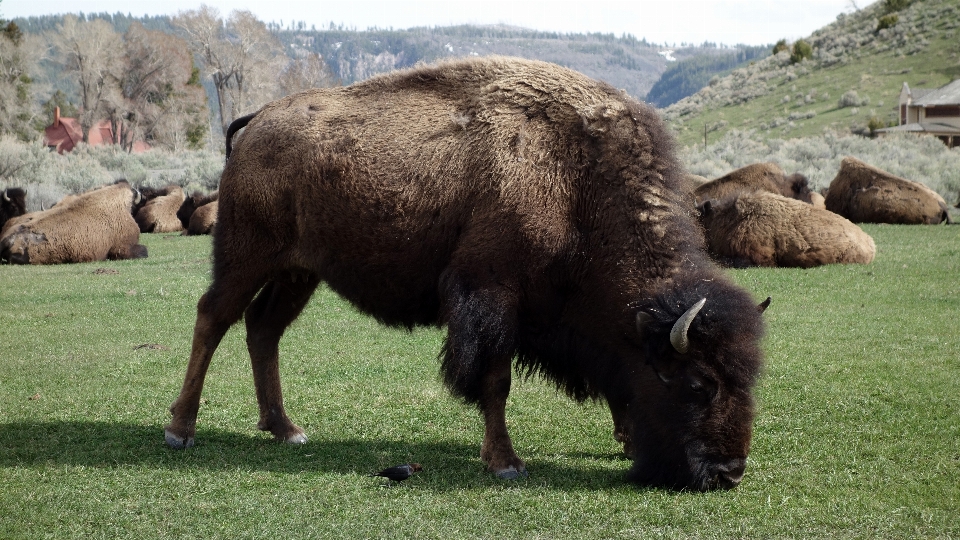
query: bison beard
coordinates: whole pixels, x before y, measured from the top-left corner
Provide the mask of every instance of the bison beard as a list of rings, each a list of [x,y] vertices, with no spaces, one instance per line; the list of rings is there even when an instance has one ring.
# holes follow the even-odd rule
[[[164,437],[174,449],[192,446],[204,377],[215,349],[229,327],[244,317],[260,414],[258,427],[287,442],[304,443],[307,436],[285,414],[279,376],[278,342],[321,281],[383,323],[407,327],[434,324],[447,327],[440,368],[444,383],[456,397],[478,406],[486,424],[480,456],[494,474],[511,479],[527,472],[507,433],[504,410],[514,372],[543,375],[576,400],[603,399],[611,406],[615,435],[635,461],[629,477],[640,484],[697,489],[732,487],[741,480],[749,448],[753,416],[751,390],[760,368],[762,321],[748,294],[728,281],[709,259],[669,136],[655,112],[611,87],[552,64],[508,58],[487,58],[445,63],[377,77],[349,87],[312,90],[273,102],[232,124],[229,135],[243,127],[221,178],[212,285],[199,301],[190,361]]]

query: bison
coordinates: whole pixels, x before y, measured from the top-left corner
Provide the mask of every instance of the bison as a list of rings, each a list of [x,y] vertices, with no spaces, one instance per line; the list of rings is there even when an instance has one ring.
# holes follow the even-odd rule
[[[8,220],[26,213],[26,192],[21,188],[7,188],[2,191],[0,197],[0,230]]]
[[[698,204],[713,198],[719,200],[740,192],[751,192],[760,190],[778,194],[811,204],[811,191],[806,177],[798,173],[786,176],[783,171],[777,164],[770,162],[752,164],[735,170],[720,178],[715,179],[700,186],[693,191]]]
[[[140,232],[131,214],[131,209],[138,194],[124,181],[87,191],[80,195],[66,197],[48,210],[26,214],[8,221],[0,233],[0,259],[17,264],[52,264],[97,261],[108,259],[126,259],[147,257],[147,247],[138,244]]]
[[[825,198],[826,208],[856,223],[926,224],[952,223],[946,202],[940,195],[921,183],[898,177],[849,156],[843,159],[837,175],[831,183]]]
[[[218,199],[218,191],[205,195],[196,190],[192,195],[186,197],[177,212],[177,216],[185,230],[185,234],[189,234],[190,221],[193,214],[197,209]]]
[[[196,209],[191,215],[187,229],[184,232],[185,235],[198,235],[211,234],[216,223],[218,210],[218,201],[214,200]]]
[[[165,428],[165,440],[173,449],[193,446],[203,383],[211,358],[226,331],[243,317],[260,413],[258,427],[291,444],[308,440],[284,410],[279,373],[278,341],[321,282],[384,324],[410,328],[420,325],[446,326],[446,339],[439,356],[442,380],[454,396],[478,407],[486,425],[480,455],[490,471],[505,479],[527,474],[524,463],[514,450],[504,417],[513,371],[543,375],[576,400],[604,399],[610,407],[617,436],[635,459],[627,477],[640,484],[702,490],[733,487],[743,479],[754,417],[752,390],[761,366],[763,322],[755,302],[709,259],[692,204],[682,190],[683,168],[675,157],[671,135],[654,110],[612,87],[551,63],[498,57],[447,62],[383,75],[346,87],[308,90],[275,101],[231,124],[227,138],[244,125],[221,176],[218,219],[213,238],[213,276],[209,288],[199,299],[191,353],[181,391],[171,406],[172,420]]]
[[[164,189],[164,193],[151,199],[138,210],[135,218],[141,232],[151,232],[158,233],[175,232],[183,230],[183,226],[177,214],[187,196],[179,186],[169,186]]]
[[[737,267],[755,266],[808,268],[825,264],[846,263],[870,263],[875,256],[876,247],[872,238],[857,226],[841,216],[799,201],[759,190],[758,192],[736,194],[721,201],[709,200],[699,206],[700,218],[706,232],[708,249],[715,258],[725,264]]]

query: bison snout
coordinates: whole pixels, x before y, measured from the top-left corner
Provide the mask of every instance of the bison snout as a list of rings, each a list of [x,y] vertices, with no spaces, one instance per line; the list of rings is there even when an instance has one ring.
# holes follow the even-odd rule
[[[746,464],[746,459],[741,458],[737,458],[715,466],[714,487],[722,489],[730,489],[736,487],[742,480],[745,472]]]

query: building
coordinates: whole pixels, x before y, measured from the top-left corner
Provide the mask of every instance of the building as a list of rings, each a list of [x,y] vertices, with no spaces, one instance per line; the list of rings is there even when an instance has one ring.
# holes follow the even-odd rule
[[[55,107],[53,123],[44,129],[44,142],[47,147],[60,153],[69,152],[83,139],[82,129],[77,118],[61,117],[59,107]],[[120,137],[114,135],[112,124],[109,120],[101,120],[90,129],[87,143],[92,146],[108,144],[118,144]],[[148,150],[150,146],[140,140],[133,143],[133,154]]]
[[[899,101],[900,110],[898,126],[877,130],[881,136],[890,133],[912,133],[934,135],[951,148],[960,146],[960,78],[940,88],[934,89],[911,89],[905,81],[902,86]]]

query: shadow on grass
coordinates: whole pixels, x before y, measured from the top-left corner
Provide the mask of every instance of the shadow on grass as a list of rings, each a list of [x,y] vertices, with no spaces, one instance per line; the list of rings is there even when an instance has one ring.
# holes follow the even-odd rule
[[[324,440],[318,434],[306,444],[296,446],[279,443],[266,434],[243,434],[206,428],[199,434],[196,446],[186,450],[172,450],[164,443],[162,430],[159,426],[124,423],[65,421],[61,422],[25,422],[0,424],[0,467],[78,467],[103,468],[130,467],[148,469],[198,471],[231,471],[242,470],[311,475],[366,475],[388,466],[411,461],[420,462],[425,469],[415,482],[421,488],[439,491],[488,486],[574,490],[593,489],[597,490],[620,489],[625,486],[624,475],[631,462],[620,456],[587,454],[578,452],[560,456],[566,463],[562,464],[542,456],[528,456],[529,479],[517,481],[502,481],[487,472],[478,455],[480,443],[373,440]]]

